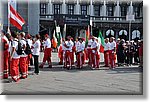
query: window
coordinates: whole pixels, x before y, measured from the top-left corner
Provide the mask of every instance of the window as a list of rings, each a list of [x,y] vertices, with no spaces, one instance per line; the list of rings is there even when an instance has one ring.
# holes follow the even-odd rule
[[[48,7],[47,3],[41,3],[40,6],[40,14],[46,14],[47,13],[47,9]]]
[[[81,15],[87,15],[87,5],[81,5]]]
[[[60,9],[61,5],[59,4],[54,4],[54,14],[60,14]]]
[[[126,16],[127,12],[127,6],[123,5],[121,7],[121,16]]]
[[[139,17],[140,15],[140,7],[136,6],[134,6],[134,11],[135,17]]]
[[[100,5],[95,5],[94,8],[94,15],[96,16],[100,16]]]
[[[114,10],[113,6],[114,5],[108,5],[107,8],[107,15],[109,16],[113,16],[114,11],[113,8]]]
[[[74,5],[72,4],[68,4],[68,14],[72,14],[70,15],[74,14]]]

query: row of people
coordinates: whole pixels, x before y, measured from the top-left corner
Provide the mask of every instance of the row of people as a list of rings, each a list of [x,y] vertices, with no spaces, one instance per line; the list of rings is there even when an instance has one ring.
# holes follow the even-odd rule
[[[25,36],[25,33],[23,32],[19,33],[11,32],[11,36],[10,34],[7,34],[7,38],[5,31],[1,31],[1,32],[2,39],[1,40],[3,48],[1,52],[2,52],[2,59],[4,59],[3,62],[4,64],[2,68],[3,68],[3,77],[4,79],[8,79],[9,75],[10,75],[13,81],[17,82],[21,79],[26,79],[28,75],[28,69],[31,57],[33,56],[34,58],[34,63],[35,69],[34,73],[37,74],[39,73],[38,63],[39,63],[38,59],[40,52],[40,35],[37,34],[35,37],[35,39],[33,41],[31,40],[29,35]],[[25,38],[26,37],[28,38]]]

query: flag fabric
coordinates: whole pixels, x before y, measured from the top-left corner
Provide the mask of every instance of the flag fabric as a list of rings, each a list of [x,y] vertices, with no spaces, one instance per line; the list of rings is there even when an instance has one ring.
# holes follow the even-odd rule
[[[54,30],[52,42],[54,48],[58,47],[57,46],[57,42],[58,43],[57,39],[55,35],[55,30]]]
[[[59,47],[62,41],[62,38],[61,31],[58,35],[58,42],[57,46]]]
[[[9,11],[10,9],[9,13],[10,11],[9,17],[10,23],[16,27],[20,30],[22,30],[22,27],[25,23],[25,21],[19,14],[12,6],[13,5],[9,5]]]
[[[86,40],[85,45],[87,46],[90,34],[90,26],[88,24],[88,29],[86,31]]]
[[[101,31],[99,31],[98,40],[98,41],[100,44],[100,52],[103,53],[104,53],[104,42],[105,44],[104,39],[102,35]]]

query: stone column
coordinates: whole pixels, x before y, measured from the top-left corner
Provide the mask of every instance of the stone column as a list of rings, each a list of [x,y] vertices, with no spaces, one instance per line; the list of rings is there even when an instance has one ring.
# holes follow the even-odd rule
[[[66,14],[66,5],[65,0],[63,0],[62,9],[62,14]]]
[[[103,11],[102,9],[103,13],[103,16],[106,16],[106,1],[104,1],[103,6]],[[102,20],[107,20],[105,18]]]
[[[80,9],[79,0],[77,0],[77,4],[75,5],[76,9],[76,13],[75,11],[76,14],[80,14]]]
[[[40,0],[36,0],[36,2],[28,2],[28,33],[32,35],[35,35],[39,33],[39,26],[40,14],[39,16],[40,12],[40,6],[39,8],[40,4]]]
[[[90,0],[90,5],[89,9],[90,13],[89,12],[90,16],[93,16],[94,15],[93,10],[93,6],[92,1],[94,0]]]

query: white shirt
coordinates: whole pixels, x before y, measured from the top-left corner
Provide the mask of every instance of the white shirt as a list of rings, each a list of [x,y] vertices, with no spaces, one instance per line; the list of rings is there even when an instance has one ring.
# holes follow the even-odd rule
[[[63,45],[66,43],[62,42],[62,50],[65,51],[66,49],[67,48]]]
[[[27,39],[27,42],[29,45],[31,49],[32,44],[32,40],[31,39]]]
[[[12,58],[17,59],[21,57],[17,54],[16,50],[18,50],[18,39],[15,38],[12,42],[11,51],[12,53],[12,48],[15,48],[15,51],[13,55],[12,54]]]
[[[78,42],[76,45],[76,50],[77,52],[84,51],[84,45],[82,43]]]
[[[114,50],[114,49],[116,46],[116,42],[114,41],[110,43],[110,50]]]
[[[70,51],[71,53],[72,49],[72,45],[70,41],[65,41],[66,45],[67,47],[68,45],[68,49],[66,46],[65,49]]]
[[[33,55],[39,55],[40,53],[40,46],[41,44],[39,40],[37,40],[33,45]]]
[[[110,42],[106,43],[104,43],[104,51],[106,51],[110,49]]]
[[[49,38],[47,39],[46,40],[44,43],[45,48],[51,48],[51,42]]]
[[[24,39],[20,40],[20,42],[22,47],[25,46],[26,48],[26,43],[25,39]],[[24,51],[22,52],[23,54],[19,56],[21,57],[26,57],[27,56]],[[25,50],[25,49],[24,48],[24,50]]]
[[[92,48],[88,46],[91,46],[92,40],[91,38],[89,41],[88,39],[88,44],[87,49]]]
[[[72,52],[72,47],[73,49],[74,44],[72,40],[70,40],[71,46],[70,52]]]
[[[97,46],[97,42],[95,40],[91,42],[91,48],[96,48]]]

